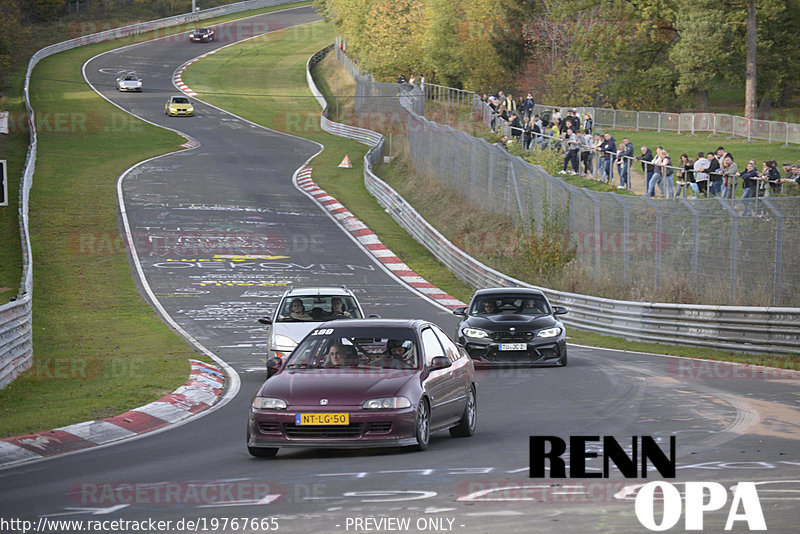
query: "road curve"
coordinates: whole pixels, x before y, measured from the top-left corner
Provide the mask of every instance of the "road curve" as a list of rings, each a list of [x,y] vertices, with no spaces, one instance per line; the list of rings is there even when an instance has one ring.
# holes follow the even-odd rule
[[[0,471],[0,517],[31,520],[158,520],[174,522],[165,531],[178,532],[178,520],[220,521],[226,518],[275,519],[281,532],[365,532],[366,519],[410,520],[407,530],[392,530],[387,522],[381,531],[434,532],[533,532],[643,532],[626,487],[642,481],[622,478],[554,481],[529,479],[529,435],[609,435],[629,444],[631,436],[653,435],[663,444],[677,437],[678,481],[714,481],[729,487],[740,481],[760,481],[762,505],[770,532],[791,532],[797,524],[800,483],[799,414],[796,376],[727,365],[687,365],[680,359],[572,346],[568,368],[499,370],[480,373],[478,434],[469,440],[435,436],[428,451],[282,451],[273,461],[250,458],[243,444],[250,397],[263,379],[264,332],[254,319],[271,311],[285,286],[343,284],[358,292],[366,311],[388,317],[420,317],[433,320],[452,332],[455,318],[408,290],[379,268],[330,218],[292,184],[293,173],[321,149],[314,143],[261,128],[197,101],[195,118],[168,119],[163,112],[167,96],[176,92],[171,80],[175,69],[195,56],[258,32],[310,22],[319,18],[310,8],[298,8],[218,26],[219,42],[199,45],[178,38],[165,38],[103,54],[85,64],[86,79],[104,96],[132,114],[181,131],[200,144],[196,148],[154,159],[131,170],[122,182],[122,197],[146,282],[170,319],[241,374],[241,392],[223,408],[179,428],[130,442]],[[147,88],[142,94],[117,94],[112,81],[122,71],[137,71]],[[707,528],[724,526],[727,509],[706,515]],[[267,530],[231,525],[225,531]],[[603,466],[601,460],[589,460],[590,470]]]

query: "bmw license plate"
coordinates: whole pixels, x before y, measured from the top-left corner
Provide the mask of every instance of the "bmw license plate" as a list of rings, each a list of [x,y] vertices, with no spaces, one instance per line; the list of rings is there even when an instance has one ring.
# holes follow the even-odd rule
[[[522,351],[527,350],[527,343],[504,343],[499,345],[499,351]]]
[[[296,415],[295,425],[349,425],[349,413],[300,413]]]

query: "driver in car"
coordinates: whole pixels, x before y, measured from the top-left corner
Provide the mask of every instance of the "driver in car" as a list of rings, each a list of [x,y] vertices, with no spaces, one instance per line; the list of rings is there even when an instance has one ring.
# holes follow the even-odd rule
[[[406,369],[413,368],[414,366],[412,349],[406,347],[403,340],[395,339],[388,339],[386,347],[386,353],[372,363],[374,365],[385,368]]]
[[[483,309],[481,313],[488,314],[492,314],[497,313],[497,307],[495,302],[493,301],[485,301],[482,303]]]
[[[345,309],[343,301],[339,297],[335,297],[331,299],[331,306],[332,312],[331,314],[332,318],[350,318],[351,314]]]

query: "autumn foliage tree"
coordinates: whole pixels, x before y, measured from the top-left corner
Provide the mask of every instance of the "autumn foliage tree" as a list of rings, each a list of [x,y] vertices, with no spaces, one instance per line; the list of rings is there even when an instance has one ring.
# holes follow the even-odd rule
[[[338,33],[346,39],[348,53],[380,80],[386,81],[394,79],[400,74],[424,73],[428,81],[474,90],[510,84],[522,58],[521,33],[518,15],[524,0],[316,0],[315,4],[326,17],[333,20]]]

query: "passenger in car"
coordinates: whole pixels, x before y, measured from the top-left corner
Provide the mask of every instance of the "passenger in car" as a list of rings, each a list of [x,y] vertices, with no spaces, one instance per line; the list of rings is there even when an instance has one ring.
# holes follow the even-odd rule
[[[331,346],[328,353],[327,358],[322,367],[330,368],[335,367],[357,367],[359,359],[355,347],[351,345],[345,345],[340,343],[336,343]]]
[[[292,301],[290,307],[291,312],[287,317],[295,320],[306,321],[313,321],[314,319],[305,309],[304,305],[301,299],[297,298]]]

